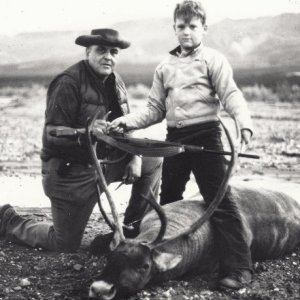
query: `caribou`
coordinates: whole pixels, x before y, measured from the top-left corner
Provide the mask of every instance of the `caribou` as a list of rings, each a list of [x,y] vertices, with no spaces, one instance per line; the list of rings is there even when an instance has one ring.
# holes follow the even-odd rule
[[[154,201],[149,201],[153,209],[146,214],[141,222],[139,235],[133,239],[125,239],[120,221],[108,189],[94,150],[95,146],[90,145],[90,150],[95,162],[100,186],[107,194],[112,209],[113,221],[108,222],[115,233],[106,265],[98,279],[92,283],[89,289],[89,297],[104,300],[111,300],[119,297],[134,294],[141,290],[149,283],[165,281],[176,278],[194,269],[199,273],[207,273],[217,269],[219,259],[215,232],[210,217],[217,208],[225,193],[236,162],[237,152],[229,132],[222,122],[232,153],[226,175],[212,203],[207,207],[202,200],[184,200],[171,203],[162,207]],[[300,242],[300,199],[295,199],[283,193],[261,188],[257,189],[249,187],[245,185],[231,185],[233,195],[242,218],[253,260],[260,260],[277,258],[292,251]],[[93,120],[87,128],[87,132],[91,132]]]

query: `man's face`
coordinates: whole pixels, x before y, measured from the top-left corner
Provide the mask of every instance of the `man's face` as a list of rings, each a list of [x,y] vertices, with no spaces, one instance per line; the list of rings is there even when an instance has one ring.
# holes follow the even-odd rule
[[[177,18],[174,25],[175,34],[182,49],[187,51],[191,50],[196,47],[200,44],[207,30],[207,26],[202,24],[201,18],[193,17],[190,21],[186,21],[182,18]]]
[[[116,65],[119,52],[119,48],[115,47],[100,45],[93,45],[87,48],[87,58],[89,63],[92,68],[98,75],[103,76],[107,76],[109,75],[113,72]]]

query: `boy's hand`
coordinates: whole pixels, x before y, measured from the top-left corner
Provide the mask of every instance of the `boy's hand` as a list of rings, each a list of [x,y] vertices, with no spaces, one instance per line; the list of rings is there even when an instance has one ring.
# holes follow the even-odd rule
[[[124,133],[126,126],[126,122],[124,117],[120,117],[112,121],[108,127],[108,131],[111,132],[120,134]]]
[[[92,132],[94,136],[97,136],[98,132],[100,134],[107,134],[109,126],[110,126],[110,122],[104,121],[106,120],[96,120],[93,128]]]
[[[251,132],[249,129],[242,129],[241,132],[241,150],[239,151],[243,152],[246,149],[250,146],[252,133]],[[243,149],[244,147],[245,149]]]
[[[138,156],[135,155],[130,162],[126,165],[124,173],[122,180],[127,184],[131,184],[141,177],[142,162],[142,158]]]

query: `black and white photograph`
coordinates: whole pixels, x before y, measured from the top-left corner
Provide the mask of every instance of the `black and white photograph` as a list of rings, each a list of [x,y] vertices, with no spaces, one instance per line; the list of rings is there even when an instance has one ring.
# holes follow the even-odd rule
[[[0,300],[78,300],[85,299],[114,300],[221,300],[241,299],[264,300],[300,299],[300,0],[155,0],[149,1],[127,0],[0,0]]]

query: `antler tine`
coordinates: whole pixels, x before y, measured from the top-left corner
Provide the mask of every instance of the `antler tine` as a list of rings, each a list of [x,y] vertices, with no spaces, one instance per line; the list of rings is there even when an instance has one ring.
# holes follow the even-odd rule
[[[231,153],[231,158],[228,166],[227,171],[219,188],[214,199],[201,217],[188,229],[179,234],[168,239],[161,241],[160,245],[182,237],[187,237],[194,232],[199,228],[208,220],[218,207],[224,196],[226,192],[228,186],[229,180],[233,171],[238,155],[232,139],[230,134],[227,128],[221,119],[219,118],[220,121],[224,130],[230,146]]]
[[[143,195],[143,197],[151,206],[156,212],[160,220],[161,224],[161,226],[158,234],[155,240],[150,243],[149,242],[149,246],[154,246],[162,241],[163,238],[165,234],[167,225],[167,218],[164,210],[162,206],[161,206],[155,201],[155,197],[152,189],[150,187],[149,193],[150,191],[151,197],[152,198],[147,198],[147,197]]]
[[[101,192],[100,187],[98,187],[102,185],[99,183],[98,174],[98,170],[99,168],[102,173],[101,165],[100,167],[96,154],[94,153],[96,150],[97,142],[93,144],[91,137],[91,132],[98,117],[101,112],[100,108],[96,113],[92,119],[92,120],[88,119],[86,126],[85,134],[86,136],[88,147],[95,169],[97,173],[97,182],[98,180],[97,188],[97,192],[98,196],[97,200],[99,207],[104,219],[113,232],[114,230],[115,232],[115,226],[110,219],[106,213],[102,205],[101,198],[100,200]]]
[[[91,134],[92,131],[95,123],[97,119],[101,112],[101,111],[102,110],[98,109],[92,120],[88,120],[86,128],[86,137],[88,141],[88,147],[97,175],[97,181],[100,187],[104,192],[106,196],[110,206],[114,222],[113,227],[114,225],[115,231],[118,235],[119,240],[125,240],[124,234],[123,233],[121,224],[116,207],[111,194],[108,188],[108,186],[101,167],[96,154],[96,142],[93,147],[93,144]]]
[[[106,213],[103,207],[101,199],[101,191],[98,183],[97,186],[97,195],[98,193],[97,201],[100,211],[105,221],[111,229],[113,231],[115,231],[115,226],[110,219]]]

